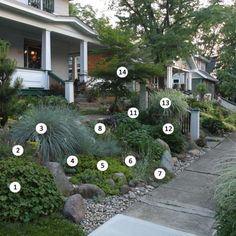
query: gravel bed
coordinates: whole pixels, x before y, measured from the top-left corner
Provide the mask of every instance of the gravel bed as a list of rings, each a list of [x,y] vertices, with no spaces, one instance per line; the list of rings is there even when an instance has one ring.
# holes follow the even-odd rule
[[[140,201],[141,197],[149,193],[155,189],[153,186],[147,185],[147,186],[132,188],[131,189],[128,194],[117,196],[109,196],[105,198],[101,201],[97,202],[93,200],[85,200],[87,205],[87,211],[85,217],[81,222],[81,226],[88,234],[117,214],[124,212],[128,208],[134,203]],[[202,150],[192,150],[196,152],[189,152],[181,157],[184,158],[181,160],[176,157],[173,157],[174,163],[174,171],[175,175],[179,175],[183,172],[185,168],[189,167],[192,163],[200,158],[208,149],[204,149]]]
[[[150,192],[155,188],[151,186],[143,186],[145,187],[141,187],[131,188],[131,191],[127,194],[125,194],[121,196],[109,196],[104,199],[100,202],[97,202],[97,203],[93,200],[85,200],[87,205],[87,211],[85,217],[81,222],[81,225],[84,230],[88,233],[90,233],[98,227],[104,223],[117,214],[119,214],[126,210],[129,207],[134,203],[141,200],[140,199],[141,197]]]

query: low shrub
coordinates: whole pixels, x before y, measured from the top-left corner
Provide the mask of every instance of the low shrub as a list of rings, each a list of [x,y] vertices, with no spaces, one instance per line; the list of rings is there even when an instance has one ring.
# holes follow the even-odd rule
[[[199,139],[196,140],[196,144],[200,147],[205,147],[207,144],[205,137],[206,136],[200,135]]]
[[[210,133],[215,134],[223,134],[226,130],[227,132],[227,128],[221,120],[214,118],[206,118],[202,120],[202,127],[208,130]]]
[[[85,234],[79,226],[63,218],[63,216],[59,214],[53,214],[47,217],[42,217],[38,219],[35,221],[27,223],[13,223],[1,222],[0,225],[0,235],[9,236],[64,236],[85,236]]]
[[[76,184],[83,183],[95,184],[105,191],[105,193],[110,194],[118,194],[119,192],[119,188],[126,183],[117,181],[118,180],[113,177],[114,173],[118,173],[122,172],[126,176],[127,180],[128,181],[132,179],[132,174],[130,168],[129,168],[121,161],[117,159],[110,157],[102,157],[104,158],[102,159],[107,161],[109,165],[109,168],[104,172],[99,171],[97,168],[97,164],[98,160],[96,157],[89,155],[81,155],[83,156],[79,156],[79,162],[76,169],[76,174],[70,179],[72,183]],[[116,183],[116,184],[113,188],[108,182],[109,179],[113,179]]]
[[[1,221],[16,221],[27,222],[36,219],[40,216],[49,215],[55,211],[61,206],[62,202],[61,196],[58,192],[54,182],[53,178],[47,169],[32,162],[27,161],[19,158],[10,158],[5,160],[0,161],[0,187],[0,217]],[[10,191],[9,188],[10,183],[15,181],[19,182],[21,185],[21,190],[17,194]]]
[[[217,213],[216,217],[217,223],[217,235],[222,236],[235,236],[236,228],[236,192],[236,160],[235,158],[231,160],[230,160],[225,164],[221,164],[220,173],[219,171],[220,176],[218,177],[217,182],[215,194],[215,198],[217,203]]]

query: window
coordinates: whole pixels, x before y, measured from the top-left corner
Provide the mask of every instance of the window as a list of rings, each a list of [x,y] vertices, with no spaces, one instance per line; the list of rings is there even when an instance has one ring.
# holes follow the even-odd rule
[[[40,9],[44,11],[46,11],[50,13],[53,13],[54,11],[54,0],[29,0],[28,2],[28,6],[29,5],[36,8]]]
[[[40,42],[31,40],[25,39],[24,44],[24,67],[26,68],[41,69],[41,44]]]

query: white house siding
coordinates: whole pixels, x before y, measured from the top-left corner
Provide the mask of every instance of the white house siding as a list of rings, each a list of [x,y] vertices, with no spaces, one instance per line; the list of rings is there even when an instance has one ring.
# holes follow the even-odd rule
[[[53,73],[54,73],[62,79],[64,80],[68,80],[69,79],[68,68],[68,54],[69,48],[68,44],[65,43],[61,41],[52,41],[52,69]]]
[[[54,13],[60,15],[64,15],[68,16],[69,14],[69,1],[67,0],[55,0],[55,6]]]
[[[28,5],[28,0],[15,0],[17,1]]]

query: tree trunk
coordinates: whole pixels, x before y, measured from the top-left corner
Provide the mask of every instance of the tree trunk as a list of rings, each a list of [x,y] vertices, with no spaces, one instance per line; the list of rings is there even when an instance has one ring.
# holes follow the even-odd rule
[[[141,84],[140,82],[140,90],[139,101],[139,105],[140,111],[145,111],[148,107],[148,99],[146,86],[146,82],[142,82]]]

